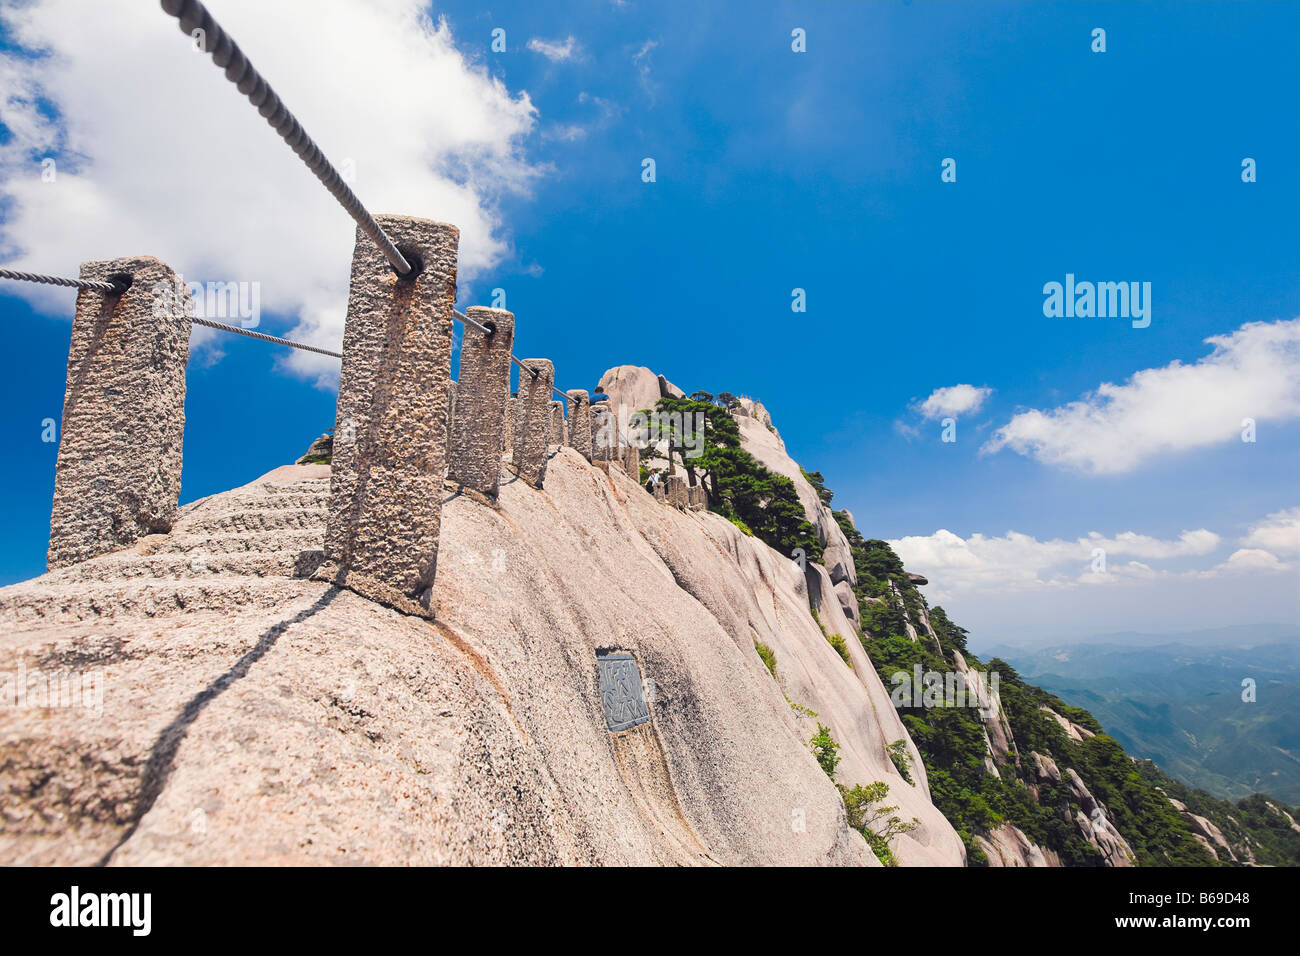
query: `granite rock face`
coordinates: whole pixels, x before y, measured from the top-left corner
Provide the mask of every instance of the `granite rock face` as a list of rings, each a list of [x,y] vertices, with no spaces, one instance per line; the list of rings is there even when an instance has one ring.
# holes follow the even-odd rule
[[[809,613],[809,581],[793,563],[715,514],[665,508],[619,468],[597,469],[572,449],[559,448],[548,463],[545,489],[504,480],[495,509],[462,494],[443,505],[434,620],[404,614],[311,576],[326,540],[330,473],[326,466],[285,466],[244,487],[184,506],[170,533],[0,590],[0,671],[98,673],[105,691],[95,705],[0,709],[0,862],[36,864],[634,864],[876,864],[875,857],[847,823],[840,796],[807,747],[818,722],[830,727],[844,757],[835,780],[847,786],[886,780],[900,815],[921,825],[893,843],[902,864],[962,864],[961,840],[930,802],[922,766],[913,760],[914,785],[902,781],[885,748],[907,734],[820,568],[814,566],[822,625],[847,636],[853,667],[846,667]],[[653,719],[620,735],[608,732],[598,689],[597,652],[613,647],[636,657]],[[753,648],[759,640],[778,655],[774,679]]]
[[[756,418],[739,414],[736,418],[741,437],[742,447],[773,472],[785,476],[793,482],[808,519],[825,548],[823,562],[833,582],[847,581],[850,585],[857,584],[856,570],[846,537],[828,506],[822,503],[816,491],[803,475],[801,468],[788,454],[780,437]]]
[[[454,226],[401,216],[378,216],[377,221],[399,248],[415,257],[422,266],[414,277],[399,278],[378,248],[358,229],[353,261],[334,436],[330,514],[324,544],[326,563],[318,573],[367,597],[412,614],[428,614],[438,551],[440,511],[446,467],[450,369],[459,231]]]
[[[189,291],[170,267],[149,256],[83,263],[80,278],[101,281],[120,275],[131,275],[131,286],[119,296],[84,290],[78,293],[71,337],[46,567],[55,569],[128,546],[147,534],[167,531],[176,515],[181,479],[186,364],[188,360],[192,310]]]
[[[893,846],[905,864],[962,864],[961,842],[918,785],[903,783],[883,748],[904,733],[866,656],[846,668],[811,617],[805,580],[793,564],[716,515],[665,508],[617,468],[601,472],[570,448],[557,450],[542,491],[513,480],[500,485],[498,510],[463,495],[445,502],[433,620],[409,616],[310,576],[325,542],[329,467],[288,465],[247,486],[185,506],[169,535],[146,536],[131,547],[0,590],[0,669],[100,671],[105,691],[96,708],[21,708],[0,710],[0,862],[30,864],[582,864],[877,864],[869,848],[847,825],[839,794],[806,745],[818,722],[830,725],[842,748],[840,783],[891,782],[890,800],[923,824]],[[597,651],[612,646],[634,654],[649,692],[651,722],[611,736],[598,697]],[[770,645],[781,661],[777,681],[754,652],[754,639]],[[822,622],[848,628],[832,596]],[[791,708],[787,698],[820,714],[815,720]]]
[[[1060,867],[1062,862],[1055,852],[1034,844],[1021,830],[1009,823],[1001,823],[986,836],[975,835],[971,841],[985,853],[991,867]]]
[[[657,401],[662,395],[658,376],[648,368],[637,366],[625,365],[608,369],[598,382],[598,392],[608,396],[611,408],[619,415],[619,423],[625,426],[630,415],[641,410],[654,408]]]

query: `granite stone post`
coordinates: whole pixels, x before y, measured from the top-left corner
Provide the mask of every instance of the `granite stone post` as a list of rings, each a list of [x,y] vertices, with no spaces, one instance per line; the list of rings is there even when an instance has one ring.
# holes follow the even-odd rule
[[[623,466],[626,473],[635,481],[640,482],[640,452],[637,446],[630,444],[623,447]]]
[[[549,440],[552,445],[564,445],[567,441],[567,436],[563,402],[559,400],[552,400],[550,404],[550,431]]]
[[[524,367],[538,371],[535,376],[524,370],[519,372],[519,386],[515,409],[517,424],[517,433],[513,451],[513,460],[516,470],[522,479],[536,487],[541,487],[545,476],[552,414],[550,397],[554,379],[554,366],[549,360],[537,358],[522,359]]]
[[[82,279],[102,281],[129,275],[131,284],[121,295],[82,290],[77,297],[72,327],[46,566],[52,570],[130,546],[144,535],[169,532],[176,515],[181,478],[186,377],[192,309],[188,288],[171,268],[153,257],[134,257],[83,263],[80,273]]]
[[[451,434],[448,476],[450,481],[494,499],[498,493],[503,437],[509,434],[507,414],[514,326],[514,316],[508,311],[482,307],[470,307],[465,312],[469,318],[494,330],[489,334],[465,322],[456,392],[457,412]]]
[[[569,415],[567,440],[569,445],[583,455],[588,461],[592,461],[592,425],[591,406],[587,390],[567,390]]]
[[[456,402],[457,390],[457,382],[453,380],[448,382],[448,405],[446,431],[446,439],[449,448],[452,435],[452,430],[454,426]]]
[[[602,400],[591,403],[592,445],[592,460],[603,461],[611,460],[612,456],[610,437],[613,430],[612,421],[612,412],[608,400]]]
[[[413,265],[416,275],[400,278],[377,247],[358,229],[353,261],[339,388],[323,566],[313,575],[404,612],[430,618],[447,454],[446,438],[459,230],[455,226],[403,216],[378,216],[376,220]],[[470,409],[463,400],[456,421],[470,417]]]
[[[666,503],[666,498],[665,483],[662,477],[652,485],[654,498],[662,503]]]
[[[688,494],[685,479],[679,475],[670,475],[665,479],[668,504],[684,510],[688,507]]]
[[[515,397],[512,393],[507,400],[504,411],[504,425],[500,450],[499,451],[502,456],[508,457],[512,456],[514,439],[516,429],[514,411]]]

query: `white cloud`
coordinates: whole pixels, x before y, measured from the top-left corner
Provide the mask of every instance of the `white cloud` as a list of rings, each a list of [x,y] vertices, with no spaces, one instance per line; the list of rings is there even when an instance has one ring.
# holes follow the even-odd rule
[[[1216,573],[1231,572],[1278,571],[1287,570],[1287,566],[1274,555],[1268,551],[1260,549],[1239,549],[1231,554],[1227,560],[1213,569],[1209,572],[1203,572],[1201,576],[1209,576]]]
[[[544,56],[553,62],[564,62],[580,57],[582,48],[573,35],[569,35],[564,40],[549,40],[537,37],[532,38],[526,43],[527,48]]]
[[[263,312],[295,317],[292,337],[337,348],[341,340],[355,227],[348,217],[205,55],[199,54],[155,3],[114,4],[45,0],[0,12],[14,44],[46,54],[36,59],[11,52],[0,54],[0,119],[14,135],[0,147],[0,201],[11,203],[0,226],[0,250],[15,268],[75,275],[79,261],[145,253],[161,257],[191,280],[260,281]],[[535,124],[535,111],[526,93],[516,95],[457,50],[447,24],[430,22],[424,0],[280,0],[225,0],[217,12],[226,27],[336,167],[356,169],[351,186],[373,213],[395,212],[459,225],[461,283],[490,269],[511,251],[493,202],[506,191],[526,190],[539,171],[525,160],[520,143]],[[52,314],[71,313],[68,293],[18,285],[15,290]],[[301,374],[333,378],[338,363],[296,351],[284,362]],[[42,183],[40,159],[49,154],[59,158],[56,182]],[[54,120],[37,105],[42,100],[58,111]]]
[[[1129,531],[1109,538],[1092,531],[1078,542],[1090,550],[1100,548],[1111,554],[1131,555],[1149,559],[1165,559],[1190,556],[1201,556],[1211,553],[1219,546],[1221,539],[1219,535],[1205,529],[1183,531],[1177,540],[1163,540]]]
[[[1174,539],[1162,539],[1130,531],[1108,537],[1094,531],[1073,540],[1059,539],[1042,540],[1013,530],[995,538],[976,533],[965,539],[943,528],[928,536],[911,536],[889,542],[907,567],[929,576],[940,593],[949,594],[971,591],[999,592],[1048,587],[1056,588],[1093,584],[1112,584],[1124,579],[1147,579],[1180,574],[1208,574],[1247,567],[1280,570],[1285,566],[1259,557],[1263,552],[1240,558],[1240,551],[1223,564],[1205,571],[1175,572],[1150,567],[1145,561],[1163,561],[1207,556],[1219,549],[1223,538],[1208,529],[1185,530]],[[1104,553],[1104,572],[1097,562],[1099,550]]]
[[[917,406],[917,411],[926,419],[933,420],[976,412],[992,392],[992,388],[978,387],[967,384],[959,384],[937,389],[927,398]]]
[[[1300,554],[1300,506],[1269,514],[1264,520],[1253,525],[1248,533],[1240,542],[1245,548],[1262,549],[1275,554]]]
[[[654,103],[657,86],[651,79],[651,62],[650,55],[658,45],[658,40],[646,40],[632,58],[633,63],[637,66],[638,74],[642,88],[649,98],[652,104]]]
[[[1138,371],[1124,385],[1105,383],[1079,401],[1045,411],[1034,409],[1015,415],[982,449],[992,453],[1007,447],[1045,463],[1099,474],[1126,473],[1154,456],[1241,439],[1244,418],[1260,423],[1300,418],[1300,319],[1267,323],[1247,323],[1232,333],[1205,339],[1214,351],[1190,366],[1175,361],[1164,367]]]

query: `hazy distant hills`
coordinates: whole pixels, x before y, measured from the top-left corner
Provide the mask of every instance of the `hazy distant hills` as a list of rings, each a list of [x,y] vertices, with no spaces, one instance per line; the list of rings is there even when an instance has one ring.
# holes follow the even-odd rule
[[[1088,709],[1131,755],[1153,759],[1166,773],[1220,797],[1235,800],[1259,791],[1293,804],[1300,803],[1300,638],[1293,627],[1235,627],[1181,634],[1114,634],[1074,643],[1035,647],[999,645],[984,652],[1005,658],[1025,677],[1069,702]],[[1255,701],[1243,701],[1243,679],[1255,681]]]

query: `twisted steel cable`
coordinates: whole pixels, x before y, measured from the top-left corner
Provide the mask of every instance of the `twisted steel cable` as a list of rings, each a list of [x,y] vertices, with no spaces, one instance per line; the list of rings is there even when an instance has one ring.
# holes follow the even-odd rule
[[[76,288],[82,290],[98,291],[108,294],[118,294],[127,288],[129,284],[105,281],[76,279],[39,274],[6,269],[0,269],[0,278],[66,287]]]
[[[0,269],[0,278],[75,288],[115,295],[129,287],[130,283],[76,279]],[[340,353],[317,347],[191,315],[190,320],[196,324],[273,343],[342,359]]]
[[[476,328],[489,336],[496,330],[480,323],[459,310],[453,309],[453,314],[463,322]],[[526,365],[512,354],[510,357],[512,362],[519,368],[530,373],[533,378],[539,377],[539,370]],[[551,391],[567,400],[567,394],[552,384]]]
[[[303,343],[296,342],[275,336],[218,322],[193,315],[190,320],[195,324],[252,338],[301,350],[341,359],[341,353],[332,351]]]
[[[203,29],[204,51],[211,53],[214,62],[275,130],[383,253],[400,276],[411,274],[412,267],[388,237],[298,122],[233,40],[215,20],[200,0],[161,0],[162,10],[178,19],[181,32],[191,36],[196,29]]]

